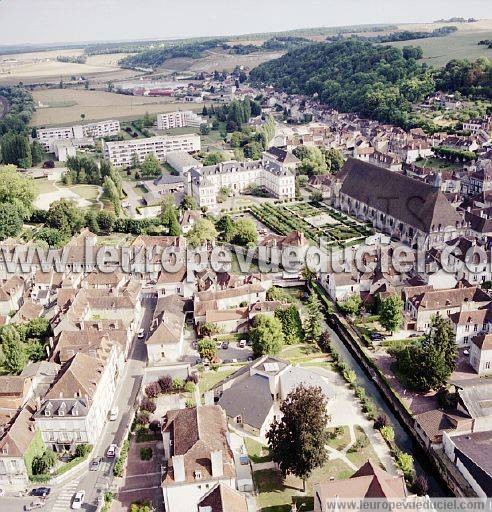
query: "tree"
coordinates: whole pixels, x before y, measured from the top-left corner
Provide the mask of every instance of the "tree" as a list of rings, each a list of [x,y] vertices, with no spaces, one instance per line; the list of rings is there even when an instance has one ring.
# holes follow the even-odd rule
[[[105,210],[100,210],[96,216],[96,221],[98,228],[99,226],[98,234],[109,234],[113,232],[116,221],[116,216],[113,212]]]
[[[379,315],[379,321],[384,328],[392,333],[402,325],[403,319],[403,302],[399,295],[391,295],[381,301]]]
[[[352,295],[343,302],[338,304],[338,305],[342,312],[350,316],[354,316],[359,314],[362,305],[362,301],[359,295]]]
[[[21,231],[23,224],[22,212],[17,205],[10,203],[0,203],[0,240],[15,236]]]
[[[185,194],[187,195],[184,195],[182,200],[180,206],[181,209],[186,211],[189,210],[194,210],[197,208],[197,204],[195,198],[192,196]]]
[[[2,330],[0,337],[2,343],[3,363],[4,368],[10,373],[16,375],[20,373],[24,368],[27,361],[27,356],[25,348],[15,327],[11,325],[7,325]]]
[[[214,361],[217,356],[217,350],[216,343],[213,339],[209,338],[206,338],[199,340],[197,346],[198,352],[201,358],[210,361]]]
[[[231,241],[234,245],[245,246],[256,243],[258,239],[258,234],[257,230],[256,225],[251,219],[239,219],[235,224],[235,228],[233,237]]]
[[[327,164],[328,171],[333,174],[337,174],[341,169],[344,164],[345,160],[343,154],[340,150],[334,148],[330,148],[324,152],[325,160]]]
[[[201,246],[207,242],[212,242],[217,238],[218,234],[216,229],[213,223],[208,219],[199,219],[188,233],[187,235],[187,239],[190,246],[196,248]]]
[[[228,215],[223,215],[216,223],[216,227],[219,232],[219,236],[222,241],[226,242],[230,242],[234,236],[235,230],[235,225],[233,219]]]
[[[45,155],[45,153],[41,144],[37,141],[35,139],[31,145],[32,165],[36,165],[42,162]]]
[[[150,153],[145,158],[140,167],[141,172],[144,177],[157,177],[161,175],[161,171],[160,164],[158,160],[154,154]]]
[[[49,247],[61,247],[65,242],[67,237],[65,233],[55,228],[44,227],[35,233],[35,239],[45,242]]]
[[[203,123],[201,124],[200,125],[200,134],[203,135],[208,135],[210,132],[210,128],[208,124],[207,123]]]
[[[169,236],[179,236],[181,232],[180,226],[178,221],[177,216],[176,208],[174,204],[174,200],[172,196],[168,196],[168,197],[163,203],[161,207],[161,211],[160,218],[162,224],[167,230]]]
[[[224,155],[222,152],[218,151],[215,151],[211,152],[207,152],[203,160],[203,165],[206,166],[215,165],[224,161],[225,159]]]
[[[264,354],[275,355],[280,351],[284,344],[284,335],[282,329],[282,324],[278,318],[267,316],[263,314],[257,314],[253,321],[253,326],[250,331],[250,338],[252,342],[253,354],[257,357]]]
[[[452,324],[447,318],[436,315],[431,320],[430,328],[422,341],[422,348],[426,350],[431,347],[436,347],[443,355],[445,364],[450,372],[454,371],[457,355],[458,353]]]
[[[328,166],[326,162],[325,157],[323,153],[320,148],[314,147],[306,147],[305,156],[301,160],[299,167],[299,171],[304,174],[313,175],[324,174],[328,172]]]
[[[304,323],[304,330],[306,339],[312,342],[317,342],[319,339],[323,331],[323,323],[322,325],[323,314],[321,308],[321,304],[316,293],[312,292],[309,297],[307,304],[307,317]]]
[[[319,387],[306,387],[301,384],[288,394],[280,406],[281,418],[274,421],[266,435],[273,461],[278,464],[284,478],[289,472],[302,479],[305,487],[305,480],[309,477],[313,470],[323,465],[328,460],[326,446],[328,442],[327,424],[329,417],[326,412],[327,401]]]
[[[2,161],[7,164],[13,164],[19,167],[27,168],[32,166],[32,159],[31,148],[28,137],[24,134],[20,134],[12,132],[7,132],[0,140]]]
[[[275,311],[275,317],[281,321],[282,325],[282,331],[283,331],[286,344],[296,344],[301,343],[304,335],[304,332],[299,312],[296,306],[293,304],[286,308],[279,307]]]
[[[0,166],[0,203],[9,203],[14,204],[18,207],[22,217],[25,221],[29,217],[33,209],[32,204],[36,194],[34,182],[31,178],[27,178],[16,170],[15,166],[10,165]]]
[[[75,202],[67,199],[60,199],[51,204],[46,215],[46,225],[49,227],[55,228],[67,235],[73,235],[81,230],[84,224],[84,215]]]

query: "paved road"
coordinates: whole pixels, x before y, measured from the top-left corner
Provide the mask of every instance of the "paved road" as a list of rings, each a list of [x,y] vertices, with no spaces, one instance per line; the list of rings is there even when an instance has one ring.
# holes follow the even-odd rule
[[[54,494],[48,501],[42,511],[59,512],[69,510],[73,495],[79,490],[86,490],[85,502],[83,509],[87,512],[92,512],[96,510],[98,496],[103,495],[105,491],[109,489],[114,461],[104,458],[105,452],[110,443],[115,443],[121,446],[131,421],[133,406],[138,393],[147,358],[145,342],[136,336],[126,365],[125,372],[122,376],[118,385],[118,391],[113,404],[119,407],[120,415],[119,420],[107,423],[99,442],[93,450],[92,457],[103,457],[103,461],[98,471],[90,471],[86,470],[59,489],[53,489]],[[155,307],[155,299],[143,299],[143,314],[140,326],[148,331],[152,319],[153,311]]]
[[[141,199],[135,191],[133,187],[131,182],[123,182],[122,187],[123,190],[127,196],[126,200],[129,204],[129,207],[127,208],[130,218],[137,218],[137,212],[136,208],[142,205]]]

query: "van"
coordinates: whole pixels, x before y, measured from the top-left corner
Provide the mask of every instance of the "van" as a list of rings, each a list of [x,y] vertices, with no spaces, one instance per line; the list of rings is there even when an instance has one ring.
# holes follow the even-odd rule
[[[115,407],[110,411],[109,416],[109,420],[111,421],[115,421],[118,417],[119,411],[118,407]]]

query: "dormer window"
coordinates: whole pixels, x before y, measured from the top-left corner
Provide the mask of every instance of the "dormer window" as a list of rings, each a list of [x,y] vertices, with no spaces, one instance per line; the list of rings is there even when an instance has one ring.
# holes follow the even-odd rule
[[[200,480],[202,479],[202,475],[201,470],[195,470],[194,475],[195,476],[195,480]]]
[[[7,453],[8,455],[8,444],[5,444],[2,448],[2,454],[6,455]]]

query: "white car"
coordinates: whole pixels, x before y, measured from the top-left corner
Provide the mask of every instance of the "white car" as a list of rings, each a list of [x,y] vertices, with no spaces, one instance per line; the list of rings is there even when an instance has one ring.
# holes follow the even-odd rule
[[[109,416],[109,420],[111,421],[115,421],[118,417],[119,411],[118,407],[115,407],[110,411]]]
[[[239,343],[239,348],[245,348],[246,346],[246,339],[241,339]]]
[[[106,457],[111,458],[112,458],[116,457],[117,449],[117,445],[115,444],[110,444],[106,452]]]
[[[79,491],[74,495],[71,506],[72,509],[79,509],[81,508],[84,501],[85,495],[85,491],[81,490],[83,491]]]
[[[143,339],[145,336],[145,331],[144,329],[140,329],[138,332],[138,336],[137,334],[138,339]]]

